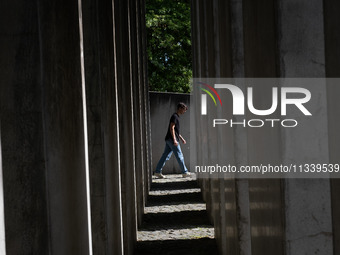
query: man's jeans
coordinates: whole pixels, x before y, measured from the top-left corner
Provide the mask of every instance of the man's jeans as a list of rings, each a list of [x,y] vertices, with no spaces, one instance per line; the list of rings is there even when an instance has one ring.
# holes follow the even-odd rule
[[[184,159],[179,142],[177,146],[174,145],[172,140],[166,140],[166,143],[165,148],[163,154],[160,159],[156,167],[155,173],[161,173],[162,171],[163,166],[164,166],[166,161],[169,160],[173,152],[174,152],[176,158],[180,166],[182,173],[187,173],[188,171],[186,167],[184,161]]]

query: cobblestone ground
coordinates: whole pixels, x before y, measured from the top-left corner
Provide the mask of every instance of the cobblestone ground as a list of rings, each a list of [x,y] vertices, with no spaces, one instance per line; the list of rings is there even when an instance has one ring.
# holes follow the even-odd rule
[[[138,241],[136,251],[136,255],[171,254],[182,255],[187,255],[196,254],[194,255],[206,254],[213,255],[218,254],[214,234],[213,226],[209,222],[205,204],[202,199],[201,192],[194,178],[184,178],[180,175],[166,175],[167,179],[156,179],[154,176],[152,183],[141,229],[138,232]]]

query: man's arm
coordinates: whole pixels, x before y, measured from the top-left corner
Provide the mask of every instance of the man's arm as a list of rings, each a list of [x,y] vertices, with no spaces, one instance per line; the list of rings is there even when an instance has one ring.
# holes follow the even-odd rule
[[[183,144],[186,144],[186,140],[180,135],[179,134],[179,138],[182,140]]]
[[[177,146],[178,144],[178,142],[176,138],[175,131],[175,123],[171,122],[170,125],[170,131],[172,138],[173,136],[174,145]]]

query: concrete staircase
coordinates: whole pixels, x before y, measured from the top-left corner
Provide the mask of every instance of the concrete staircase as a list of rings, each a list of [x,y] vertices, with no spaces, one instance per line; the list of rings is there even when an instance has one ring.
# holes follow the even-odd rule
[[[202,199],[201,191],[194,179],[190,178],[182,178],[181,175],[167,175],[167,179],[153,179],[146,207],[142,225],[138,232],[138,240],[136,250],[136,254],[141,255],[164,254],[188,255],[195,254],[218,254],[213,227],[209,221],[205,204]]]

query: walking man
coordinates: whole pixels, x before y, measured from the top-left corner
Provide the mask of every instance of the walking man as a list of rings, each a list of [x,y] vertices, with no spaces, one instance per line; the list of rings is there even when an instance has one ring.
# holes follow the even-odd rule
[[[182,177],[186,177],[190,176],[190,171],[189,173],[185,165],[184,159],[179,142],[181,140],[186,145],[186,141],[180,134],[180,128],[179,117],[186,112],[188,107],[183,103],[178,103],[176,113],[173,114],[170,119],[165,141],[166,142],[164,151],[156,167],[155,176],[159,178],[166,178],[162,173],[162,169],[166,161],[170,159],[172,153],[174,153],[182,172]]]

